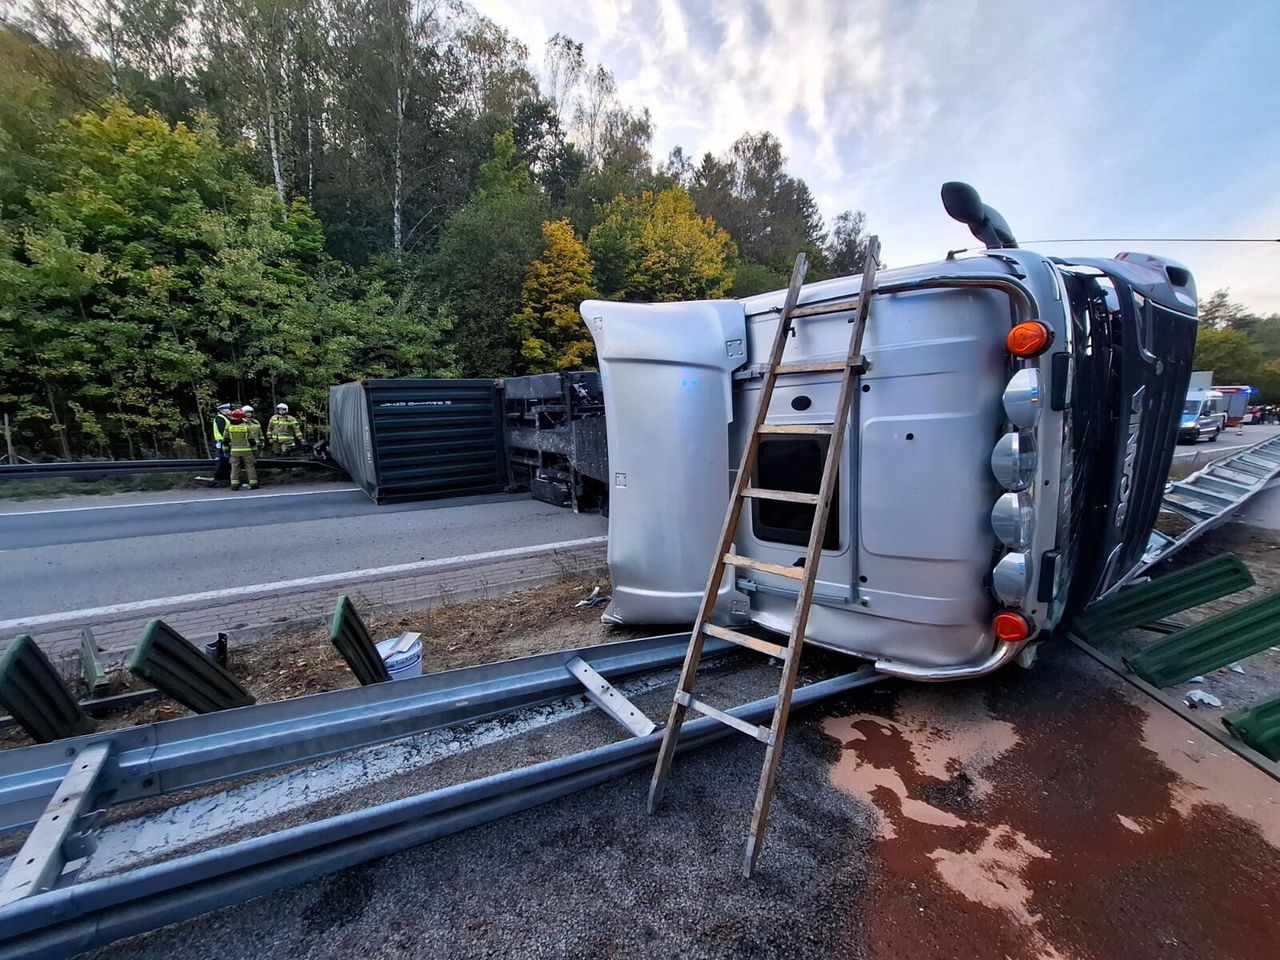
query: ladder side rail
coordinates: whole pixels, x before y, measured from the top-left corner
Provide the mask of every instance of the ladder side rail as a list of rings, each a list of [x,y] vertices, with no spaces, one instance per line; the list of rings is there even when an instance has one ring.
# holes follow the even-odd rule
[[[686,695],[691,694],[705,639],[704,626],[711,619],[726,567],[724,559],[736,535],[744,501],[743,492],[748,486],[757,460],[759,429],[766,419],[776,382],[774,370],[783,356],[791,327],[791,314],[797,304],[807,269],[807,256],[802,253],[797,256],[771,349],[769,364],[763,379],[759,403],[741,458],[705,591],[695,621],[677,689]],[[650,787],[648,809],[651,814],[661,799],[687,707],[674,698]]]
[[[772,738],[767,747],[744,856],[743,875],[749,878],[753,873],[767,821],[789,715],[790,703],[798,672],[828,520],[839,474],[839,468],[853,396],[862,377],[851,365],[860,352],[871,300],[870,295],[860,298],[855,329],[852,333],[848,353],[850,364],[843,375],[830,442],[827,450],[814,518],[806,553],[805,574],[800,584],[789,642],[790,655],[784,663],[772,726]],[[878,237],[871,237],[860,289],[869,291],[874,283],[879,249]]]

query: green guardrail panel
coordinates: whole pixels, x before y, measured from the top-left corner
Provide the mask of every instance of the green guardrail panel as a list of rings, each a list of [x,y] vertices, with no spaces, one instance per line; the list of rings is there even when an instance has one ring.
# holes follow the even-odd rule
[[[110,691],[110,680],[105,661],[90,628],[86,626],[81,630],[81,640],[80,655],[83,675],[92,697],[105,697]]]
[[[346,595],[341,595],[337,601],[331,623],[331,641],[361,684],[366,685],[391,680],[385,664],[353,604]]]
[[[1125,658],[1125,662],[1133,672],[1157,687],[1169,686],[1240,660],[1280,642],[1280,592],[1237,607],[1204,621],[1182,629],[1152,644],[1134,656]]]
[[[1272,761],[1280,761],[1280,694],[1270,699],[1223,718],[1222,722],[1232,734]]]
[[[13,642],[0,660],[0,702],[27,733],[38,742],[48,742],[93,732],[97,726],[85,713],[52,664],[30,635],[21,635]]]
[[[1117,636],[1127,631],[1182,612],[1211,601],[1251,587],[1255,582],[1249,570],[1237,556],[1226,554],[1122,590],[1111,597],[1091,604],[1073,619],[1072,628],[1089,642],[1094,643]]]
[[[160,619],[149,622],[128,663],[129,671],[154,686],[163,693],[197,713],[206,713],[254,704],[256,700],[229,672],[204,656],[196,647]]]

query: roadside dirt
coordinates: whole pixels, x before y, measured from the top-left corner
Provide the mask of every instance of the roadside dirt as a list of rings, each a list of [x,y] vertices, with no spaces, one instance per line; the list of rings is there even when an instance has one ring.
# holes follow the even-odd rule
[[[1280,789],[1269,779],[1074,651],[1058,648],[1047,653],[1032,674],[1008,670],[985,684],[938,688],[902,687],[863,699],[857,712],[828,716],[820,728],[841,747],[831,782],[873,807],[876,827],[864,912],[870,957],[1032,958],[1208,957],[1249,958],[1280,955],[1280,931],[1273,920],[1280,909]]]
[[[602,606],[574,606],[598,589],[598,596],[607,597],[611,588],[607,577],[572,577],[542,588],[516,592],[495,598],[443,605],[428,610],[368,618],[366,622],[375,641],[410,630],[422,633],[424,674],[490,661],[512,659],[550,650],[586,646],[661,632],[659,628],[628,628],[601,624]],[[230,670],[260,702],[278,701],[357,685],[355,678],[332,646],[327,628],[291,632],[238,645],[233,641],[229,652]],[[160,699],[99,718],[99,729],[115,729],[185,716],[190,712],[170,699]],[[19,728],[0,731],[0,749],[29,745],[32,741]],[[130,678],[120,684],[120,691],[143,688]]]

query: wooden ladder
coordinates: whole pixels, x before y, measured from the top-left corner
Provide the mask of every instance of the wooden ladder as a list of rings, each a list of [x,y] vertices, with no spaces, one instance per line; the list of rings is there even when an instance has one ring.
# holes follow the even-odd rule
[[[838,479],[840,458],[855,390],[867,366],[861,352],[879,255],[879,240],[873,236],[869,241],[847,357],[838,361],[786,363],[782,362],[808,263],[804,254],[798,254],[764,375],[758,406],[734,484],[710,576],[696,618],[651,783],[648,806],[651,815],[661,801],[685,714],[690,708],[765,743],[766,751],[745,851],[743,877],[750,877],[754,871],[769,813],[831,505]],[[696,674],[706,637],[720,638],[783,661],[776,706],[770,728],[751,724],[693,697]],[[731,566],[787,578],[799,584],[788,644],[780,645],[711,623],[725,571]],[[746,500],[762,499],[814,505],[815,510],[803,566],[784,566],[735,555],[732,549]],[[817,494],[764,489],[752,485],[761,436],[778,435],[828,437],[821,480]],[[841,372],[841,385],[833,423],[813,425],[765,423],[778,377],[816,372]],[[831,309],[804,309],[805,316],[835,311]]]

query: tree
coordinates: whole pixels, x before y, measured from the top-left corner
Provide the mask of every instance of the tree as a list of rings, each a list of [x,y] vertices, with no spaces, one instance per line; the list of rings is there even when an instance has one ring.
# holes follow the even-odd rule
[[[582,301],[598,296],[592,284],[592,263],[587,249],[567,219],[543,222],[542,231],[544,244],[542,255],[529,266],[521,293],[522,309],[515,319],[522,337],[521,352],[530,373],[583,368],[595,364],[594,346],[579,315],[578,308]]]
[[[840,213],[835,220],[825,248],[828,269],[836,276],[848,275],[862,272],[868,251],[868,238],[865,228],[865,214],[861,211],[854,212],[846,210]]]
[[[1199,305],[1198,318],[1201,326],[1217,330],[1232,329],[1248,334],[1259,319],[1249,312],[1244,305],[1231,301],[1228,289],[1219,289],[1207,300],[1200,300]]]
[[[83,114],[35,146],[51,173],[44,190],[30,193],[25,210],[0,210],[0,401],[36,445],[52,445],[60,453],[120,451],[134,456],[180,437],[199,443],[208,434],[203,418],[214,398],[266,402],[286,397],[305,414],[322,411],[330,384],[362,375],[424,375],[456,371],[446,340],[453,318],[417,274],[376,262],[359,275],[325,256],[323,228],[303,199],[295,199],[284,219],[274,189],[255,184],[241,153],[223,147],[212,124],[192,129],[113,101],[103,113]]]
[[[564,128],[571,120],[577,108],[578,90],[586,70],[583,45],[560,33],[556,33],[547,41],[544,52],[545,94],[560,127]]]
[[[606,296],[622,299],[661,301],[722,297],[732,284],[732,265],[736,252],[732,239],[709,218],[700,216],[687,192],[677,187],[655,193],[647,190],[638,197],[619,196],[604,207],[602,220],[590,231],[589,248],[596,265],[597,285]]]
[[[712,218],[734,238],[745,261],[769,267],[783,275],[788,274],[797,252],[807,252],[812,266],[820,272],[826,268],[823,249],[826,238],[818,206],[804,180],[787,175],[781,143],[773,134],[743,134],[722,158],[706,154],[693,174],[690,190],[699,210]]]
[[[569,189],[581,178],[586,166],[586,157],[567,140],[551,102],[540,98],[523,101],[517,105],[513,126],[513,135],[521,161],[528,166],[537,182],[546,192],[551,203],[556,206],[564,205]]]
[[[457,319],[456,336],[460,368],[466,376],[507,376],[520,361],[520,336],[513,319],[520,309],[521,286],[527,269],[540,252],[547,209],[545,199],[517,155],[514,138],[508,130],[495,136],[493,157],[481,167],[477,189],[468,203],[445,223],[439,247],[431,258],[430,272]]]
[[[1263,365],[1263,356],[1242,331],[1231,329],[1216,329],[1212,327],[1201,326],[1198,332],[1194,362],[1196,370],[1213,370],[1215,383],[1249,384],[1258,377]]]

